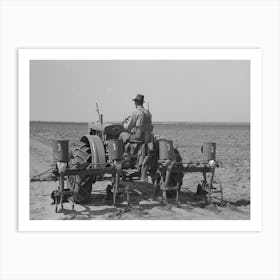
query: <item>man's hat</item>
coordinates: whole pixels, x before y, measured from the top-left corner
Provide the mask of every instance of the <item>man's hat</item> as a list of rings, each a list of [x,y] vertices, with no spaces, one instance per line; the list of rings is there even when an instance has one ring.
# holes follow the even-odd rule
[[[144,96],[145,95],[137,94],[135,98],[134,97],[133,101],[137,100],[143,103],[144,103]]]

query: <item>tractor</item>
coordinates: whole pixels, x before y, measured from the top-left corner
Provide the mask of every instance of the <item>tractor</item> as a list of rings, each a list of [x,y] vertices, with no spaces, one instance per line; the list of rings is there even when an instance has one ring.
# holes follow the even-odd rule
[[[143,142],[135,140],[130,140],[126,143],[119,139],[121,134],[125,131],[121,123],[109,124],[104,124],[97,104],[97,109],[99,120],[95,123],[88,123],[88,132],[80,138],[80,140],[72,145],[70,149],[68,147],[68,140],[63,140],[53,141],[53,153],[55,164],[55,168],[53,172],[59,179],[59,188],[52,193],[52,197],[56,203],[56,212],[59,201],[62,209],[65,196],[72,196],[72,206],[73,210],[75,203],[85,203],[91,195],[92,189],[94,185],[97,181],[111,181],[106,190],[107,195],[106,199],[112,198],[114,207],[116,206],[118,195],[122,192],[127,194],[127,203],[129,203],[129,182],[145,182],[150,181],[152,187],[154,191],[154,197],[161,197],[163,203],[167,203],[167,197],[176,195],[176,204],[180,203],[180,191],[185,173],[199,172],[203,174],[203,179],[197,188],[197,194],[205,194],[210,201],[212,194],[217,192],[221,194],[221,202],[223,199],[222,186],[221,182],[214,180],[215,173],[215,169],[218,165],[216,158],[216,143],[207,142],[201,147],[201,151],[204,156],[204,160],[199,162],[183,162],[182,158],[177,148],[173,147],[173,141],[156,135],[153,135],[149,142]],[[211,175],[207,181],[207,173]],[[66,177],[67,188],[64,187]]]
[[[182,185],[183,172],[182,167],[182,159],[178,150],[173,147],[172,141],[160,137],[154,136],[149,143],[144,143],[140,141],[132,140],[125,145],[119,137],[124,130],[122,124],[103,124],[99,122],[97,123],[90,123],[88,126],[88,134],[82,136],[79,142],[73,144],[70,150],[70,154],[68,167],[74,170],[86,169],[88,172],[79,172],[68,177],[68,189],[73,190],[73,198],[76,203],[83,203],[90,197],[93,185],[97,181],[108,179],[108,174],[114,175],[116,169],[120,170],[118,175],[120,182],[133,181],[145,181],[149,180],[154,186],[154,192],[156,197],[160,191],[160,184],[168,180],[168,184],[177,188]],[[111,176],[112,184],[107,186],[107,195],[110,194],[111,189],[114,189],[114,198],[118,190],[114,186],[121,183],[116,181],[115,176]],[[176,167],[181,166],[181,172],[171,172]],[[125,146],[129,146],[128,151],[125,151]],[[93,171],[99,170],[100,172]]]

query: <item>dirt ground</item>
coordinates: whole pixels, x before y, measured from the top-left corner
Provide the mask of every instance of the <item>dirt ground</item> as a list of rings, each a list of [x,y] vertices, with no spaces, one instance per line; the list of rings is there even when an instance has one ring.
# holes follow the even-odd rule
[[[236,201],[227,201],[222,205],[218,203],[205,203],[202,197],[195,196],[195,192],[198,178],[198,175],[192,176],[187,174],[184,178],[181,195],[181,201],[180,205],[175,205],[175,198],[168,198],[168,204],[164,205],[160,199],[153,199],[153,185],[150,183],[133,182],[129,187],[130,191],[130,206],[127,205],[125,195],[120,195],[117,207],[113,207],[112,201],[105,201],[106,193],[107,181],[94,183],[92,194],[89,200],[86,204],[76,204],[73,212],[72,209],[72,202],[64,202],[64,209],[59,209],[58,213],[55,213],[55,205],[53,205],[50,195],[53,190],[57,188],[58,182],[51,181],[35,182],[30,182],[30,219],[43,220],[56,220],[61,219],[65,220],[74,219],[97,219],[156,220],[241,220],[245,220],[250,219],[250,201],[243,199]],[[52,164],[52,150],[49,142],[39,137],[31,136],[30,141],[30,178],[50,168],[50,164]],[[228,174],[223,172],[224,176]],[[232,177],[232,174],[227,175]]]

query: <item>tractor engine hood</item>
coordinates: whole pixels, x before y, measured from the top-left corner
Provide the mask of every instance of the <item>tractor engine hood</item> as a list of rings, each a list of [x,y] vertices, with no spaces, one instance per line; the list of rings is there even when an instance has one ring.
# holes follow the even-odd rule
[[[88,123],[88,129],[90,130],[94,130],[99,132],[103,132],[106,135],[118,136],[120,133],[124,131],[124,129],[122,125],[120,124],[104,124],[102,125],[98,122],[94,122],[92,123]]]

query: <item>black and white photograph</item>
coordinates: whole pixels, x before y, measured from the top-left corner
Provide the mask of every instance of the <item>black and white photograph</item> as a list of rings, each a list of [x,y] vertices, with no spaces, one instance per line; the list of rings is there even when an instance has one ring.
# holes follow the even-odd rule
[[[109,220],[250,220],[250,60],[154,60],[30,60],[30,220],[104,219]]]
[[[280,184],[280,96],[279,91],[280,51],[280,2],[276,0],[198,0],[163,1],[89,0],[38,1],[26,0],[1,0],[0,5],[0,222],[0,279],[11,280],[88,279],[117,280],[143,279],[244,280],[279,280]]]

